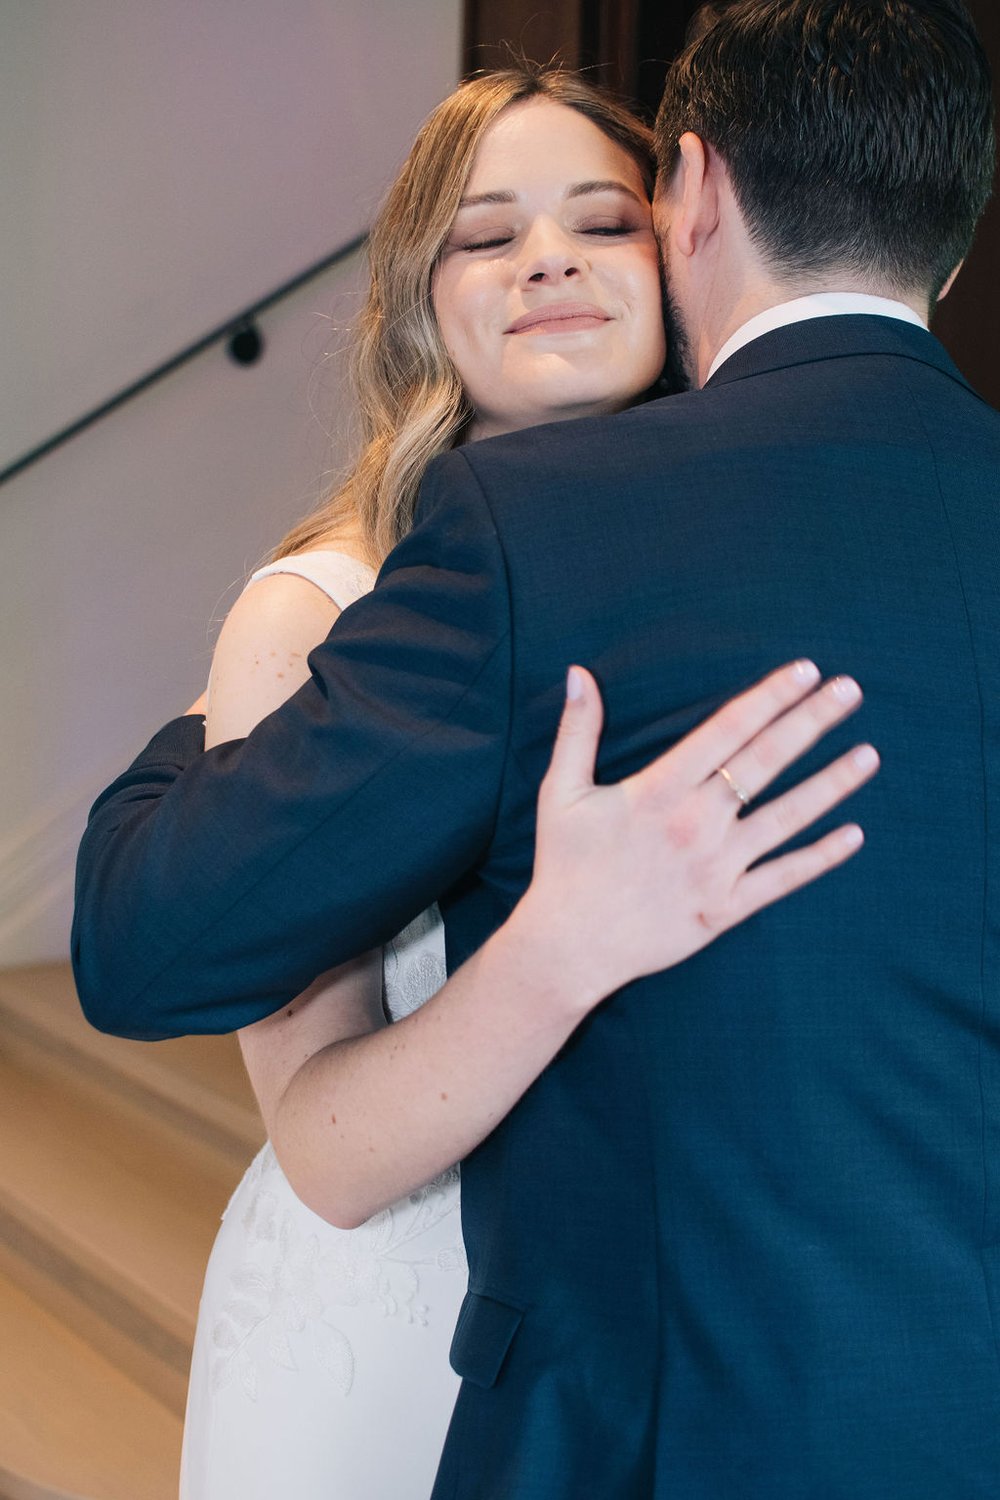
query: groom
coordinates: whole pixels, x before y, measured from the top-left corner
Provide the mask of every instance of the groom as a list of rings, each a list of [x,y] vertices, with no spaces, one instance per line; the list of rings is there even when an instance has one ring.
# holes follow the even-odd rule
[[[457,450],[433,466],[414,531],[312,659],[324,692],[308,687],[241,746],[198,756],[201,726],[189,718],[168,726],[96,807],[82,850],[75,952],[81,997],[96,1024],[136,1036],[230,1029],[270,1013],[321,971],[386,938],[442,891],[452,965],[475,949],[512,908],[530,878],[534,807],[568,660],[594,668],[608,705],[601,773],[615,779],[638,767],[744,681],[798,654],[846,664],[866,688],[866,732],[883,750],[883,776],[862,794],[867,851],[851,869],[770,909],[679,968],[627,988],[598,1010],[462,1171],[471,1283],[452,1351],[463,1385],[434,1500],[995,1500],[1000,1493],[1000,467],[1000,418],[969,388],[925,324],[967,248],[989,190],[993,158],[988,69],[961,0],[739,0],[672,66],[657,126],[661,171],[655,209],[665,262],[674,347],[697,390],[607,420],[549,427]],[[366,851],[346,874],[343,848]]]

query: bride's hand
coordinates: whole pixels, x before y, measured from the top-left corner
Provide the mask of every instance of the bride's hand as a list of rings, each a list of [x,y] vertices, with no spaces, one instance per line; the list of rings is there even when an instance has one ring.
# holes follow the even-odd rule
[[[743,796],[751,803],[780,773],[861,704],[861,689],[848,677],[819,684],[820,674],[811,662],[784,666],[726,705],[645,769],[614,785],[595,786],[594,771],[604,712],[597,684],[587,671],[574,666],[552,760],[539,794],[535,870],[519,916],[547,935],[562,960],[577,954],[581,1002],[586,1008],[627,982],[682,961],[734,925],[843,863],[863,845],[862,829],[851,823],[796,851],[758,863],[859,788],[878,770],[878,755],[869,745],[856,748],[762,807],[743,813]]]

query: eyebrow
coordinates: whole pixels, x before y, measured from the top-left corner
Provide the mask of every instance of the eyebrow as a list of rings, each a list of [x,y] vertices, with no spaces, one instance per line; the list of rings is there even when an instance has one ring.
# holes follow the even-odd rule
[[[512,203],[517,199],[514,191],[495,191],[464,197],[460,200],[459,208],[463,208],[486,204],[507,204]]]
[[[568,189],[565,197],[569,199],[610,191],[622,193],[643,205],[645,201],[632,189],[618,180],[606,180],[593,180],[575,184]],[[466,196],[460,200],[459,209],[483,205],[509,204],[516,201],[517,195],[511,190],[501,190]]]
[[[572,198],[610,191],[623,193],[639,203],[645,202],[635,191],[619,180],[606,179],[608,180],[594,180],[577,184],[570,189],[566,196]]]

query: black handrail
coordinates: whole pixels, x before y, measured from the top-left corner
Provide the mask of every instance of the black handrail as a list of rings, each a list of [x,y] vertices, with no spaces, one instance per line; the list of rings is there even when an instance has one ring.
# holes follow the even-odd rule
[[[0,471],[0,485],[5,483],[175,370],[214,344],[230,338],[244,326],[253,323],[257,316],[308,282],[352,255],[366,244],[369,234],[365,231],[281,285],[273,291],[197,340],[109,399],[55,434]]]

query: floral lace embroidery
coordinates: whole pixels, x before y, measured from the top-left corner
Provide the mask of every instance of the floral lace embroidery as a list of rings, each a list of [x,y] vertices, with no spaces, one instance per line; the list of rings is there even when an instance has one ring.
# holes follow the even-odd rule
[[[355,1350],[329,1311],[337,1306],[364,1306],[417,1327],[428,1325],[429,1309],[420,1301],[422,1267],[466,1275],[467,1263],[461,1237],[457,1166],[350,1232],[327,1224],[294,1199],[269,1142],[250,1166],[225,1215],[244,1205],[240,1221],[245,1237],[241,1264],[230,1275],[230,1293],[213,1325],[213,1388],[219,1390],[237,1378],[247,1398],[257,1400],[259,1361],[263,1358],[294,1372],[307,1340],[319,1365],[341,1397],[350,1394],[355,1375]],[[445,981],[442,928],[434,908],[417,919],[384,952],[385,995],[390,1016],[397,1019],[422,1005]],[[421,1249],[420,1239],[451,1216],[447,1244]]]
[[[350,1394],[356,1358],[350,1341],[329,1315],[331,1307],[369,1305],[386,1317],[400,1318],[417,1327],[427,1325],[429,1310],[420,1300],[420,1269],[431,1265],[442,1271],[466,1273],[467,1267],[458,1220],[457,1167],[352,1231],[322,1225],[323,1235],[311,1231],[309,1211],[281,1210],[276,1191],[287,1184],[268,1181],[281,1171],[269,1143],[257,1157],[243,1185],[252,1190],[241,1220],[246,1237],[243,1263],[231,1274],[231,1293],[213,1327],[213,1388],[220,1389],[237,1377],[247,1397],[256,1400],[258,1361],[264,1356],[285,1369],[297,1370],[296,1350],[299,1339],[309,1339],[317,1361],[341,1396]],[[451,1243],[421,1255],[418,1240],[450,1215],[455,1216],[455,1232]]]

